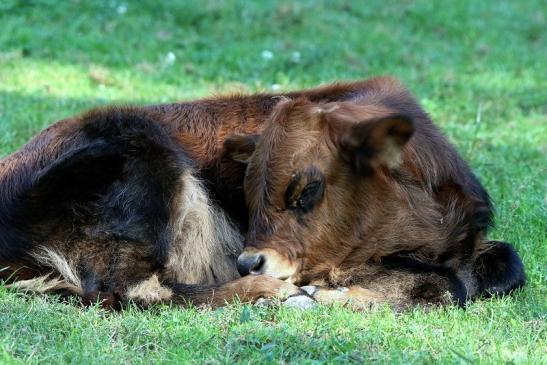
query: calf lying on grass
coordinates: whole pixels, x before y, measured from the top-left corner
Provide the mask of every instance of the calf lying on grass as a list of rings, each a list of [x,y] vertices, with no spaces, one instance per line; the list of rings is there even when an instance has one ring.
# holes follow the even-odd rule
[[[216,98],[184,103],[154,106],[98,110],[59,122],[42,132],[19,151],[0,160],[0,279],[9,280],[15,287],[79,296],[86,302],[101,300],[103,305],[113,307],[131,300],[143,305],[164,302],[220,305],[237,297],[246,302],[259,298],[300,292],[295,286],[266,275],[239,278],[235,261],[242,248],[243,238],[239,232],[246,229],[247,214],[242,189],[244,167],[223,155],[223,142],[229,133],[253,134],[262,130],[264,122],[278,100],[274,94]],[[288,97],[306,96],[313,100],[342,100],[367,84],[357,83],[289,93]]]
[[[489,197],[467,165],[437,129],[408,92],[394,80],[382,78],[373,80],[342,102],[314,102],[305,97],[282,100],[275,109],[253,152],[254,136],[232,136],[225,144],[234,158],[248,164],[244,185],[250,218],[245,250],[237,260],[240,274],[267,274],[298,285],[317,285],[306,289],[320,302],[351,302],[357,308],[384,301],[400,308],[415,304],[463,303],[480,295],[504,294],[523,285],[525,279],[521,260],[509,244],[488,240],[485,235],[492,222],[492,208]],[[327,289],[347,286],[348,290]]]

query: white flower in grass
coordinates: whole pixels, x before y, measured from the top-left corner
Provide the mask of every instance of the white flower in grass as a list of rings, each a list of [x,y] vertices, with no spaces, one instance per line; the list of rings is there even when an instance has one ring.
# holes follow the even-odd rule
[[[116,10],[119,15],[123,15],[124,14],[127,12],[127,6],[126,4],[123,4],[119,5],[116,9]]]
[[[167,53],[164,60],[166,65],[173,65],[176,60],[176,55],[172,52],[171,51]]]
[[[296,51],[294,51],[291,56],[291,60],[296,63],[300,61],[301,60],[301,56],[300,52]]]
[[[274,56],[273,52],[272,52],[268,50],[265,50],[261,52],[261,57],[266,60],[269,60],[273,58]]]
[[[273,84],[272,83],[271,88],[273,91],[277,91],[281,89],[281,85],[280,85],[276,83],[277,84]]]

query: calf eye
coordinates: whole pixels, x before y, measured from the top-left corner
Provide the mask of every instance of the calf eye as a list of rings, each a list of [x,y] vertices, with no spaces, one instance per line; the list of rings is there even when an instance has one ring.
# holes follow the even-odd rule
[[[311,210],[321,199],[323,197],[324,187],[323,181],[315,181],[308,184],[301,192],[299,197],[294,201],[290,204],[289,208],[299,210],[305,213]]]

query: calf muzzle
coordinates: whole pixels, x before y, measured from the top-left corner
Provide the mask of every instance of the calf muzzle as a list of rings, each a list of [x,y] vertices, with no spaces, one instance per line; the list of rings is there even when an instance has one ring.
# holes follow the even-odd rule
[[[254,275],[259,275],[263,274],[271,276],[281,280],[285,280],[289,282],[295,280],[299,265],[297,261],[291,260],[274,249],[268,248],[264,248],[258,249],[254,247],[247,247],[240,255],[237,261],[237,268],[240,274],[243,276],[251,274]]]
[[[244,252],[238,257],[237,262],[237,267],[238,271],[241,276],[245,276],[251,274],[257,275],[262,273],[264,266],[266,258],[262,254],[258,253],[246,253]]]

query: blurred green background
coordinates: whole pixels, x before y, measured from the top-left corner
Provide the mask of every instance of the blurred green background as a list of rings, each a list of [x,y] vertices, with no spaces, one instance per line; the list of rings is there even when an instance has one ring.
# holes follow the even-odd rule
[[[0,157],[12,152],[50,123],[99,105],[115,103],[145,104],[190,99],[221,93],[291,90],[339,80],[353,80],[388,74],[399,77],[415,94],[440,127],[470,163],[497,203],[497,226],[491,237],[514,243],[525,261],[529,285],[515,296],[475,302],[465,311],[454,308],[396,314],[387,309],[369,313],[353,313],[340,308],[321,308],[305,314],[284,309],[259,309],[237,304],[218,311],[183,310],[163,307],[147,312],[135,311],[106,315],[97,308],[86,309],[58,304],[51,299],[25,296],[0,286],[0,363],[147,363],[151,362],[244,363],[342,363],[346,362],[415,363],[546,363],[546,233],[547,141],[546,2],[541,0],[491,1],[111,1],[0,0]]]

